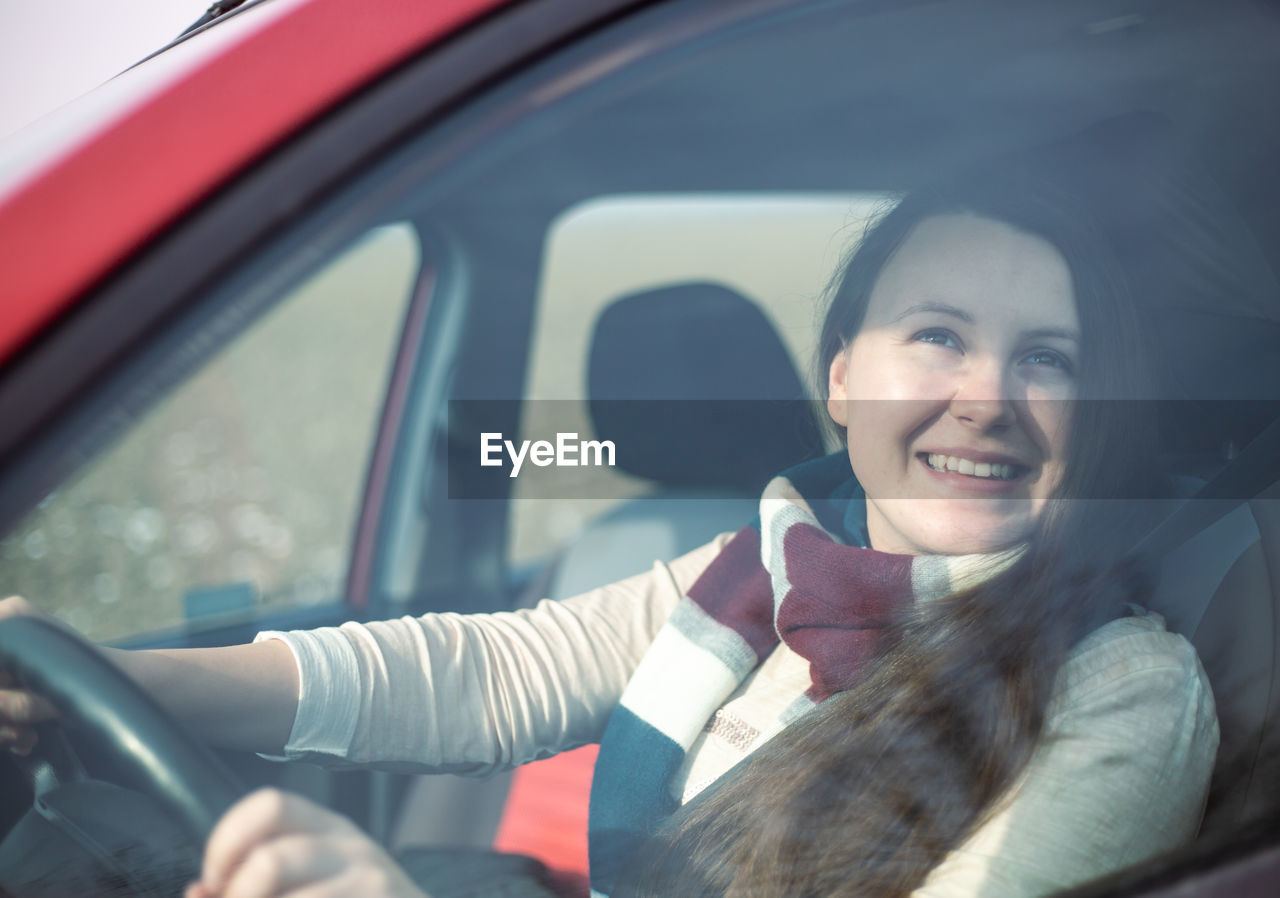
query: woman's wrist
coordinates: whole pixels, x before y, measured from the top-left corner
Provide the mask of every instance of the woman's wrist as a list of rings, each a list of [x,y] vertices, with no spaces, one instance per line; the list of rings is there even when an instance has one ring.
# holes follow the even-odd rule
[[[119,668],[133,683],[150,696],[167,712],[186,726],[204,737],[193,723],[199,716],[200,696],[183,693],[182,662],[172,654],[178,650],[128,650],[103,646],[102,650],[109,660]]]
[[[154,696],[154,692],[147,681],[144,669],[144,652],[121,649],[105,646],[98,646],[104,655],[133,682],[145,691]]]
[[[213,648],[132,651],[106,648],[105,653],[130,679],[199,738],[221,747],[279,754],[287,743],[297,708],[299,678],[292,653],[282,641],[267,640],[259,643]]]

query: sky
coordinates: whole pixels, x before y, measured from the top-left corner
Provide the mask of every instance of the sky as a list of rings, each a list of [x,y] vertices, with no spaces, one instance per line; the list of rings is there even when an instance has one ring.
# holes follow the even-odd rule
[[[89,90],[165,44],[202,15],[212,0],[0,0],[0,139]]]

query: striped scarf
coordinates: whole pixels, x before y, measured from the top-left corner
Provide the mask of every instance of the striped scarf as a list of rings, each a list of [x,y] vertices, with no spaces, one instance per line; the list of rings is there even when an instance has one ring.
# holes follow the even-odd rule
[[[606,728],[593,777],[589,824],[590,870],[593,896],[608,895],[620,870],[649,833],[678,806],[670,787],[688,752],[710,718],[781,641],[810,663],[810,684],[748,748],[746,754],[831,695],[849,689],[864,679],[885,628],[898,610],[916,601],[937,599],[982,581],[993,574],[992,556],[912,556],[881,553],[865,547],[863,495],[851,475],[847,454],[842,451],[787,469],[765,486],[758,517],[735,534],[682,598],[640,662]]]

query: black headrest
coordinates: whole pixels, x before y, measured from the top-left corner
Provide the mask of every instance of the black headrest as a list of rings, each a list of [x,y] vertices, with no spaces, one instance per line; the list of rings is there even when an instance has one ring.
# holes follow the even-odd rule
[[[822,453],[822,441],[811,404],[787,352],[764,313],[746,297],[716,283],[691,283],[622,296],[605,309],[595,324],[588,369],[588,396],[597,438],[612,440],[618,448],[618,466],[637,476],[656,480],[667,486],[758,491],[778,470]]]

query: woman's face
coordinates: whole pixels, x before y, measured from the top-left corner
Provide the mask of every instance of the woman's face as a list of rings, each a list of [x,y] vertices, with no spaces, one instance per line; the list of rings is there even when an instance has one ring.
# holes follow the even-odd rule
[[[848,448],[853,471],[867,493],[868,533],[873,547],[885,552],[958,554],[993,551],[1025,539],[1062,477],[1080,347],[1079,325],[1069,269],[1059,252],[1047,241],[999,222],[969,214],[939,214],[917,224],[885,266],[873,288],[862,329],[830,365],[828,409],[834,421],[848,429]]]

